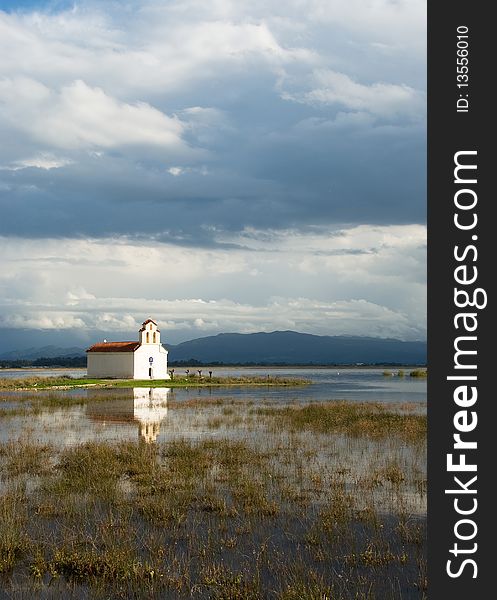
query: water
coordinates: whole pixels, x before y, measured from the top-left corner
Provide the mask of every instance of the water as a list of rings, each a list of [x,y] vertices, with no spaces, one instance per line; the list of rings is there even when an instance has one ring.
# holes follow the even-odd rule
[[[365,368],[333,369],[327,368],[267,368],[220,368],[214,370],[214,376],[266,375],[309,379],[313,384],[304,386],[237,386],[205,388],[126,388],[14,391],[7,390],[0,393],[2,411],[27,408],[48,397],[58,399],[62,405],[67,398],[69,406],[42,406],[42,410],[31,414],[21,414],[0,419],[0,441],[24,438],[58,446],[66,446],[89,440],[113,441],[128,439],[142,439],[148,442],[166,440],[179,435],[194,438],[216,436],[222,433],[210,425],[216,411],[216,400],[225,405],[231,403],[248,405],[301,404],[341,399],[350,401],[377,402],[388,404],[413,404],[424,412],[426,397],[426,379],[383,375],[383,369]],[[80,377],[86,375],[84,370],[32,370],[39,375],[69,375]],[[27,375],[27,371],[14,371],[17,377]],[[11,372],[3,371],[2,376],[10,376]],[[184,373],[177,368],[176,377]]]
[[[394,436],[374,437],[308,430],[293,430],[253,410],[259,406],[299,405],[336,399],[378,402],[403,410],[426,411],[426,379],[383,375],[383,369],[269,368],[214,368],[214,376],[273,376],[306,378],[313,382],[307,386],[242,386],[191,388],[148,387],[10,391],[0,392],[0,443],[14,442],[14,446],[5,446],[0,462],[4,475],[0,483],[0,494],[6,494],[16,485],[25,485],[29,512],[36,526],[33,547],[41,540],[51,540],[49,556],[77,530],[81,548],[97,546],[105,551],[109,528],[124,522],[121,544],[160,571],[172,564],[182,565],[194,582],[203,582],[214,558],[205,548],[213,542],[216,560],[237,572],[256,573],[265,589],[285,588],[285,578],[299,572],[328,577],[331,572],[344,573],[346,590],[368,578],[367,585],[378,587],[378,597],[393,597],[390,592],[397,589],[405,600],[422,598],[414,584],[424,562],[424,524],[426,513],[426,445]],[[163,467],[175,483],[161,497],[128,473],[114,485],[118,502],[97,500],[86,490],[52,496],[51,483],[56,484],[61,475],[57,467],[35,476],[29,474],[30,462],[25,462],[25,475],[11,474],[6,466],[10,457],[35,444],[49,444],[43,460],[57,466],[68,447],[85,456],[84,442],[140,441],[151,443],[158,453],[175,440],[195,441],[195,447],[209,453],[217,446],[236,452],[236,444],[224,446],[225,442],[239,442],[262,458],[256,469],[249,453],[233,472],[218,457],[210,468],[195,475],[195,491],[186,509],[182,506],[183,472]],[[32,557],[21,557],[8,583],[12,586],[8,597],[88,597],[87,581],[74,584],[63,577],[36,581],[36,591],[28,592],[33,582],[26,573]],[[327,512],[340,497],[354,503],[353,519],[345,524],[348,534],[342,537],[325,529]],[[168,505],[172,499],[188,517],[179,527],[157,523],[140,507]],[[346,557],[356,560],[361,550],[377,549],[380,558],[386,543],[393,552],[403,556],[401,562],[386,562],[370,567],[350,568]],[[259,496],[245,492],[242,483],[277,505],[279,511],[270,517],[244,512],[245,502],[256,502]],[[85,370],[40,370],[2,372],[1,376],[59,375],[85,376]],[[141,597],[181,598],[175,590],[149,596],[150,580],[140,584]],[[405,522],[421,540],[407,543],[401,534]],[[225,503],[238,503],[233,515],[214,512]],[[152,550],[156,543],[170,552],[161,559]],[[73,510],[75,505],[87,521],[75,524]],[[111,521],[102,520],[101,504],[107,502]],[[81,527],[93,528],[91,538],[84,538]],[[41,506],[46,511],[55,510],[56,519],[39,512]],[[33,535],[30,523],[25,535]],[[127,520],[132,506],[133,522]],[[237,548],[225,545],[232,539]],[[382,526],[372,526],[376,517]],[[368,526],[367,515],[375,515]],[[183,473],[190,473],[188,462]],[[277,569],[263,567],[278,564]],[[184,370],[176,369],[177,378]]]
[[[19,378],[19,379],[33,377],[42,377],[69,376],[77,378],[86,376],[86,369],[49,368],[41,367],[39,368],[6,369],[0,369],[0,378],[8,378],[12,379]]]
[[[219,397],[234,396],[250,396],[257,400],[262,398],[273,400],[289,400],[306,402],[339,399],[354,401],[394,402],[398,403],[411,402],[426,402],[426,379],[409,377],[407,368],[405,377],[387,377],[383,375],[384,368],[303,368],[281,367],[213,367],[213,376],[273,376],[302,378],[310,380],[313,384],[302,388],[272,387],[263,388],[231,387],[227,388],[175,390],[179,398],[214,393]],[[0,377],[13,378],[20,378],[36,376],[57,376],[86,377],[86,369],[35,369],[9,370],[0,370]],[[184,369],[176,368],[175,373],[177,377],[184,375]],[[208,375],[208,369],[202,369],[203,375]],[[189,372],[197,372],[192,367]]]

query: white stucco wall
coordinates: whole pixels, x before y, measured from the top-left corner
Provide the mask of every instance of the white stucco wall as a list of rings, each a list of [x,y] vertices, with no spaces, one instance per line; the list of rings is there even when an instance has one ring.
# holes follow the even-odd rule
[[[167,350],[160,344],[143,344],[134,352],[134,379],[150,379],[149,370],[150,366],[152,366],[153,372],[152,379],[171,379],[167,369]],[[153,362],[150,364],[149,358],[153,357]]]
[[[87,367],[88,377],[103,378],[133,378],[134,368],[134,352],[87,352]]]

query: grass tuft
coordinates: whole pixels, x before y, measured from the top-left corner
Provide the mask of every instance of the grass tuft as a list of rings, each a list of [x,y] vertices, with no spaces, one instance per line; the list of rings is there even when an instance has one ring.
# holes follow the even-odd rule
[[[273,417],[280,422],[296,430],[310,430],[323,433],[339,432],[354,436],[386,437],[392,435],[397,435],[410,440],[425,440],[427,424],[425,415],[403,414],[397,411],[389,410],[384,405],[369,403],[357,403],[342,401],[331,401],[324,403],[314,403],[303,406],[288,406],[281,408],[267,407],[255,409],[255,415]]]

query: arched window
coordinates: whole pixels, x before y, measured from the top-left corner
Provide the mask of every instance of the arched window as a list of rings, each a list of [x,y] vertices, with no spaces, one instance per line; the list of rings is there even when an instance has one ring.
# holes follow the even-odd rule
[[[155,345],[156,341],[156,332],[154,332],[153,335],[153,342]]]
[[[146,343],[150,343],[149,342],[150,335],[148,331],[146,333]]]

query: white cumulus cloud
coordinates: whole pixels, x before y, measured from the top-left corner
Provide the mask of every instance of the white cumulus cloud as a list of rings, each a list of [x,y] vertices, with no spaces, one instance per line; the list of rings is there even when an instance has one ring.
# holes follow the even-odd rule
[[[186,339],[204,333],[270,331],[277,329],[291,329],[316,333],[374,335],[407,339],[423,339],[425,335],[425,293],[426,228],[419,226],[363,226],[329,232],[322,228],[306,233],[290,230],[285,232],[247,231],[240,237],[231,239],[240,247],[205,250],[121,239],[78,239],[29,240],[0,238],[3,263],[0,272],[0,295],[4,326],[23,321],[43,324],[43,315],[53,324],[64,318],[79,319],[89,330],[130,331],[148,315],[161,320],[164,328]],[[38,277],[26,277],[36,269]]]
[[[0,80],[0,105],[5,116],[14,127],[22,130],[37,141],[52,147],[72,149],[101,147],[110,148],[125,145],[147,145],[167,147],[183,146],[181,136],[184,126],[178,118],[168,116],[146,102],[136,102],[132,104],[120,101],[104,92],[101,88],[88,86],[83,80],[77,80],[59,90],[53,90],[36,80],[24,78]]]
[[[28,168],[36,168],[46,170],[57,169],[74,163],[74,161],[68,158],[60,157],[55,156],[49,153],[43,153],[30,158],[22,159],[15,161],[8,165],[0,166],[0,170],[16,171]]]
[[[321,69],[314,72],[311,78],[311,90],[294,94],[287,92],[282,93],[283,98],[313,105],[325,105],[336,106],[356,112],[364,112],[390,119],[395,115],[402,116],[423,117],[425,110],[425,99],[424,94],[404,84],[396,84],[377,82],[368,85],[356,81],[346,74],[327,69]]]

